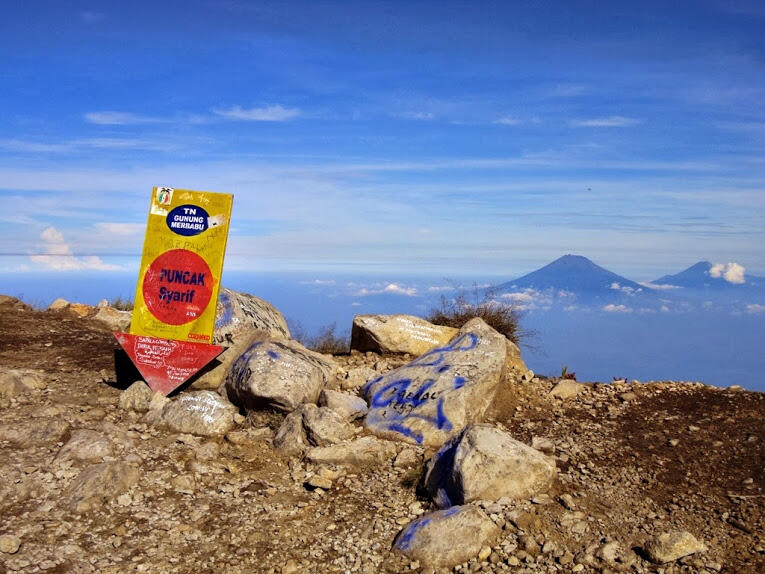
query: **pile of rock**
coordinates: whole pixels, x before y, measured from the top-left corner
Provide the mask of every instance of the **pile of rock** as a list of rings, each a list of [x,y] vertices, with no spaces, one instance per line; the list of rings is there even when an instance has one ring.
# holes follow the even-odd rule
[[[540,381],[525,367],[516,346],[477,317],[458,329],[435,326],[419,318],[402,315],[357,316],[352,327],[352,351],[396,356],[408,359],[381,359],[373,365],[343,369],[333,357],[316,353],[291,339],[282,315],[259,298],[223,289],[214,339],[230,346],[222,360],[212,365],[193,385],[207,390],[187,390],[172,399],[153,393],[140,381],[122,393],[119,406],[144,414],[144,422],[180,433],[210,437],[227,436],[233,444],[249,440],[246,433],[236,427],[257,416],[283,417],[271,444],[285,457],[319,466],[317,471],[305,476],[307,488],[329,490],[342,467],[357,469],[390,463],[394,468],[417,467],[423,458],[427,460],[420,478],[434,510],[398,524],[402,527],[393,543],[393,549],[411,560],[411,567],[451,567],[477,557],[480,562],[488,559],[506,521],[485,508],[519,501],[543,504],[553,499],[557,474],[554,445],[539,437],[530,447],[487,418],[511,372],[518,384],[536,384]],[[703,549],[690,535],[674,533],[646,544],[645,553],[655,562],[670,561]],[[562,400],[573,398],[587,386],[563,381],[550,391],[550,397]],[[108,445],[90,445],[86,448],[72,444],[65,456],[89,456],[90,450],[108,451]],[[80,511],[92,504],[90,497],[73,499],[73,508]],[[108,477],[117,470],[106,465],[91,472]],[[574,509],[573,499],[565,493],[560,499],[565,508]],[[603,550],[607,560],[617,551]],[[132,471],[127,467],[125,477],[130,482]]]

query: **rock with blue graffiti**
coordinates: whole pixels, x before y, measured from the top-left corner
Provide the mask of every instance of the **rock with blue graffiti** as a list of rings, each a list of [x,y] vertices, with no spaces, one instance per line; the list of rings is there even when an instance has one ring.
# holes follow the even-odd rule
[[[477,556],[483,547],[498,536],[500,529],[485,513],[476,506],[467,505],[453,507],[423,515],[407,525],[395,538],[393,548],[403,553],[411,559],[419,561],[423,566],[438,567],[452,567]]]
[[[235,404],[246,409],[272,408],[286,412],[291,412],[303,403],[316,403],[322,389],[328,381],[336,379],[337,366],[331,358],[307,349],[294,340],[272,339],[261,340],[257,335],[252,335],[252,341],[232,363],[225,377],[224,384],[225,396]]]
[[[290,339],[290,333],[286,322],[283,316],[273,305],[258,297],[248,294],[221,287],[216,312],[216,319],[213,339],[213,343],[222,345],[233,344],[239,335],[255,330],[266,332],[272,337]]]
[[[490,327],[482,319],[476,318],[466,323],[448,344],[434,348],[407,364],[370,380],[362,389],[370,405],[365,421],[366,428],[376,435],[426,446],[440,446],[470,423],[482,420],[494,398],[505,367],[506,351],[505,337]]]
[[[363,352],[371,351],[378,353],[408,353],[414,356],[423,354],[435,347],[446,345],[456,334],[458,330],[452,327],[435,325],[421,318],[410,315],[397,314],[395,315],[358,315],[354,317],[351,334],[351,348]]]
[[[212,342],[226,347],[225,352],[212,361],[198,374],[192,380],[191,387],[195,389],[216,389],[222,384],[231,365],[248,347],[254,337],[261,340],[272,338],[290,339],[290,333],[285,320],[281,313],[269,303],[255,296],[221,287],[217,307],[215,327]]]
[[[445,444],[429,462],[425,480],[425,486],[438,506],[442,508],[478,500],[497,501],[504,497],[511,499],[528,499],[549,489],[556,477],[556,468],[554,462],[541,452],[515,439],[507,432],[489,425],[475,424],[469,426],[461,433]]]

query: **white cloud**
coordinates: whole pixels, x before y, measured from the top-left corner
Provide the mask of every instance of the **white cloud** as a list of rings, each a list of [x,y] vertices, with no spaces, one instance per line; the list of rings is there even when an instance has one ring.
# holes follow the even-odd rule
[[[144,124],[161,123],[167,121],[160,118],[145,116],[128,112],[109,111],[87,112],[84,117],[90,123],[101,125],[127,125]]]
[[[741,284],[745,283],[745,268],[739,264],[734,262],[730,262],[725,264],[713,264],[707,273],[714,278],[722,278],[726,281],[733,284]]]
[[[388,283],[386,284],[378,284],[368,287],[363,287],[359,289],[353,294],[357,296],[366,296],[386,294],[390,294],[406,296],[417,296],[417,289],[414,287],[409,287],[395,283]],[[349,283],[348,286],[357,286],[353,283]]]
[[[756,314],[765,313],[765,305],[757,304],[750,304],[746,305],[746,312],[750,314]]]
[[[546,310],[550,308],[554,301],[555,293],[553,289],[542,291],[535,290],[530,288],[527,288],[519,292],[503,293],[500,298],[508,301],[514,306],[520,310],[526,310],[530,311],[539,309]]]
[[[570,121],[569,125],[573,127],[627,127],[636,125],[642,122],[638,119],[620,116],[609,116],[605,117],[584,119],[575,119]]]
[[[457,289],[456,287],[446,285],[448,286],[430,286],[427,288],[428,292],[434,293],[441,292],[453,291]]]
[[[632,309],[622,304],[617,305],[609,304],[602,307],[602,310],[608,312],[613,312],[628,313],[632,312]]]
[[[315,280],[301,281],[298,283],[306,285],[329,286],[332,286],[336,284],[335,280],[331,280],[313,279]]]
[[[350,306],[354,307],[358,307],[361,306],[361,303],[357,302],[352,302],[351,301]]]
[[[254,108],[243,108],[239,106],[234,106],[228,109],[213,109],[215,114],[227,119],[245,121],[278,122],[286,121],[295,118],[301,114],[301,110],[297,108],[286,108],[280,105],[271,105],[266,107]]]
[[[642,289],[636,289],[629,286],[620,286],[619,282],[614,282],[610,285],[610,289],[622,292],[628,295],[632,295],[642,291]]]
[[[15,152],[30,153],[69,153],[79,151],[83,149],[142,149],[160,151],[169,151],[177,149],[177,146],[163,140],[132,138],[84,138],[51,143],[47,143],[15,139],[6,139],[0,140],[0,148]]]
[[[110,235],[123,236],[140,235],[144,233],[146,227],[145,224],[133,223],[100,222],[95,225],[99,233],[105,233]]]
[[[511,126],[522,124],[522,120],[515,118],[511,116],[503,116],[494,121],[495,125],[496,124]]]
[[[430,120],[435,118],[434,114],[430,112],[419,112],[410,111],[406,112],[402,112],[394,115],[405,119],[422,120]]]
[[[649,289],[656,290],[669,290],[680,289],[683,287],[669,284],[655,284],[648,282],[639,282],[639,284]]]
[[[514,302],[522,303],[526,303],[534,301],[534,295],[529,292],[524,292],[522,293],[507,293],[502,295],[502,298],[510,300]]]
[[[664,313],[670,312],[670,308],[666,305],[662,305],[660,308],[660,311]]]
[[[417,293],[417,289],[413,287],[404,287],[394,283],[390,283],[384,288],[383,292],[409,296],[415,296]]]
[[[105,263],[97,256],[74,257],[69,246],[65,241],[62,233],[53,227],[48,227],[41,232],[40,236],[43,241],[44,255],[31,255],[30,260],[34,263],[50,270],[61,271],[84,270],[115,270],[121,267]]]

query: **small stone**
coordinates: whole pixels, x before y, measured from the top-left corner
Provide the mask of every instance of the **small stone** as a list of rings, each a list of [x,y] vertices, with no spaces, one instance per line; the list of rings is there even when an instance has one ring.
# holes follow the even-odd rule
[[[624,402],[630,402],[635,400],[639,397],[633,392],[626,392],[619,395],[620,400]]]
[[[657,564],[670,562],[686,556],[700,552],[706,551],[706,546],[695,538],[692,534],[686,531],[670,531],[661,534],[651,539],[645,544],[644,549],[650,560]]]
[[[517,566],[521,563],[520,562],[518,558],[514,556],[509,556],[506,562],[506,563],[511,566]]]
[[[572,572],[580,572],[584,570],[585,568],[584,564],[578,563],[572,568]]]
[[[567,493],[563,493],[559,498],[560,503],[567,509],[573,511],[576,506],[573,497]]]
[[[550,397],[566,400],[576,397],[579,393],[584,391],[588,388],[586,385],[568,380],[561,380],[549,393]]]
[[[602,559],[608,562],[616,562],[619,557],[621,553],[621,549],[619,543],[615,541],[612,541],[602,546],[598,552],[597,557]]]
[[[479,552],[478,556],[478,560],[480,561],[484,561],[485,560],[490,556],[491,552],[491,548],[488,546],[483,546]]]
[[[21,542],[19,538],[13,535],[2,535],[0,538],[0,552],[10,554],[15,554],[19,550]]]
[[[329,490],[332,486],[333,482],[328,478],[316,475],[314,475],[308,479],[307,484],[313,488],[320,488],[324,490]]]
[[[394,468],[409,468],[417,466],[420,462],[420,457],[414,449],[405,448],[397,455],[393,463]]]
[[[194,476],[189,474],[185,474],[174,477],[171,481],[171,483],[175,490],[181,493],[186,494],[194,494],[196,487],[196,480]]]
[[[554,453],[556,448],[554,442],[548,438],[544,437],[534,436],[532,439],[532,448],[536,449],[550,455]]]
[[[668,442],[669,446],[674,447],[676,447],[679,443],[680,442],[679,439],[670,439]]]
[[[220,448],[218,443],[210,441],[203,444],[196,449],[195,454],[195,458],[200,461],[206,461],[215,460],[219,458],[220,452]]]

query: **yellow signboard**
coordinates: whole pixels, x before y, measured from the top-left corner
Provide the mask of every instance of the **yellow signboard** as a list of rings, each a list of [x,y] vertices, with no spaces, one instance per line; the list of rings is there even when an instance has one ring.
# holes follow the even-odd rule
[[[183,341],[211,342],[214,327],[218,295],[234,195],[157,187],[153,189],[133,312],[130,333]]]

